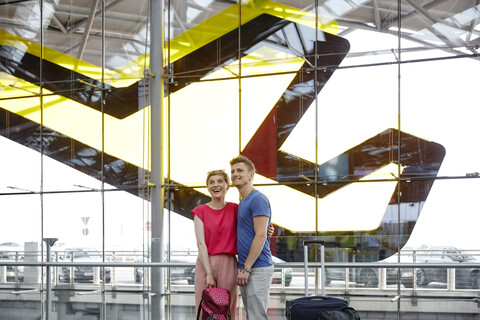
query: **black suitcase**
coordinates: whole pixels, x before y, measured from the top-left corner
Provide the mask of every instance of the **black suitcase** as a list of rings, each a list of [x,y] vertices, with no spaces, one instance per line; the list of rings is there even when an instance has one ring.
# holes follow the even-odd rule
[[[325,280],[324,257],[324,240],[305,240],[304,243],[305,283],[305,297],[300,298],[288,301],[286,301],[286,310],[285,312],[287,320],[318,320],[320,316],[323,312],[337,310],[348,307],[348,301],[342,299],[325,296]],[[317,243],[321,245],[321,267],[322,295],[318,296],[308,296],[308,245],[313,243]]]
[[[359,315],[354,308],[348,307],[343,307],[343,308],[336,310],[326,311],[320,314],[318,320],[361,320],[360,316]]]
[[[318,320],[322,312],[329,311],[337,310],[348,306],[348,301],[342,299],[330,297],[322,296],[310,296],[296,299],[286,302],[286,314],[287,320]]]

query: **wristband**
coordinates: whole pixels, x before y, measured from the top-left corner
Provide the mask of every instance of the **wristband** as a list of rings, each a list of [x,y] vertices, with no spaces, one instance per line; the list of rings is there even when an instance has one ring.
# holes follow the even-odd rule
[[[251,273],[252,271],[252,269],[250,268],[248,268],[244,265],[242,269],[242,271],[244,271],[248,273]]]

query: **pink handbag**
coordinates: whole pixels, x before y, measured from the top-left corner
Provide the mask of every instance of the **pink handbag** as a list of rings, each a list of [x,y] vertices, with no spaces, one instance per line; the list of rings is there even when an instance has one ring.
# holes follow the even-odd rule
[[[197,311],[197,320],[201,319],[200,318],[200,312],[202,315],[201,320],[231,320],[230,311],[230,293],[228,289],[222,288],[205,288],[202,293],[202,299],[200,302],[199,307]]]

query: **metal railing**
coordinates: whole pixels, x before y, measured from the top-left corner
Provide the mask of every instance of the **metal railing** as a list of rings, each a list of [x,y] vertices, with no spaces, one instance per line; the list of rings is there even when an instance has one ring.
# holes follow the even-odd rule
[[[459,289],[456,284],[459,273],[468,270],[480,270],[480,262],[444,263],[417,262],[386,262],[325,262],[324,269],[325,273],[320,272],[321,262],[309,262],[307,276],[316,293],[323,289],[326,295],[347,298],[357,310],[370,310],[372,302],[376,302],[376,311],[383,312],[400,311],[400,305],[392,306],[402,301],[402,312],[421,312],[429,310],[431,301],[452,301],[452,310],[459,307],[461,302],[462,312],[472,314],[478,313],[476,307],[480,302],[480,289]],[[28,272],[35,270],[37,282],[20,281],[3,281],[0,276],[0,288],[3,299],[14,301],[20,296],[26,301],[43,299],[37,294],[51,290],[52,303],[59,304],[58,295],[67,293],[76,301],[90,301],[92,295],[111,295],[121,291],[121,296],[130,293],[130,299],[114,300],[118,304],[142,304],[141,299],[147,302],[151,294],[150,276],[151,268],[163,268],[167,274],[176,268],[193,268],[195,263],[171,262],[160,263],[139,261],[147,258],[144,254],[127,251],[110,251],[101,258],[106,261],[77,261],[73,255],[66,259],[62,252],[53,252],[51,261],[21,261],[23,252],[11,252],[12,261],[0,260],[0,275],[7,269],[21,271],[28,279]],[[270,303],[270,307],[280,310],[284,308],[285,300],[304,295],[304,262],[283,262],[274,264],[280,280],[272,285]],[[172,296],[171,304],[178,308],[177,301],[188,301],[187,307],[194,304],[193,300],[194,286],[180,281],[170,287],[166,294]],[[421,286],[417,285],[416,270],[438,269],[446,275],[445,284],[432,286]],[[87,283],[78,282],[75,275],[66,282],[60,282],[59,273],[66,268],[71,269],[89,267],[93,270],[92,281]],[[376,270],[377,280],[370,286],[365,285],[360,275],[362,270]],[[318,277],[324,275],[328,279],[330,271],[338,271],[342,275],[323,288],[319,287]],[[137,284],[133,279],[133,272],[136,268],[144,271],[144,278]],[[404,286],[401,271],[410,271],[411,279],[411,286]],[[48,267],[52,274],[51,283],[45,285],[45,273]],[[107,283],[103,281],[107,267],[110,271],[111,281]],[[395,281],[389,284],[389,274],[395,274]],[[44,280],[44,286],[39,284]],[[176,300],[175,296],[182,298]],[[471,306],[466,308],[464,304]]]
[[[93,268],[92,283],[99,283],[105,275],[104,270],[108,268],[112,286],[116,284],[116,274],[118,268],[137,268],[144,269],[146,273],[152,268],[163,268],[167,270],[174,268],[192,268],[196,265],[191,262],[186,263],[180,262],[141,262],[137,260],[146,259],[145,254],[128,251],[117,251],[105,252],[103,257],[105,261],[78,261],[74,255],[66,255],[62,252],[53,252],[51,261],[22,261],[25,252],[15,251],[4,252],[0,259],[0,284],[12,282],[19,283],[25,281],[25,275],[35,267],[40,268],[51,267],[53,274],[52,281],[54,285],[63,281],[71,284],[75,282],[75,268]],[[458,275],[465,270],[478,273],[480,269],[480,260],[464,260],[467,262],[419,262],[425,257],[446,256],[441,253],[436,253],[431,250],[409,251],[407,255],[413,257],[411,262],[326,262],[324,275],[328,281],[329,271],[340,269],[343,273],[343,279],[336,278],[335,280],[343,280],[347,289],[358,288],[361,282],[361,271],[370,270],[375,270],[377,280],[373,282],[375,288],[385,289],[387,280],[386,270],[393,269],[406,273],[410,272],[411,284],[408,288],[419,289],[419,270],[428,271],[434,269],[442,271],[442,279],[435,278],[431,280],[440,280],[447,285],[448,290],[458,289],[456,285],[459,280]],[[306,265],[302,262],[284,262],[275,264],[276,268],[280,268],[283,272],[281,277],[284,287],[285,268],[298,269],[294,275],[306,276],[300,271]],[[321,262],[309,262],[308,267],[312,270],[321,269]],[[473,251],[455,255],[456,257],[467,256],[472,257]],[[66,281],[64,272],[74,276]],[[401,283],[404,279],[401,273],[397,280]],[[313,272],[310,276],[315,276],[319,273]],[[41,276],[37,276],[38,284]]]

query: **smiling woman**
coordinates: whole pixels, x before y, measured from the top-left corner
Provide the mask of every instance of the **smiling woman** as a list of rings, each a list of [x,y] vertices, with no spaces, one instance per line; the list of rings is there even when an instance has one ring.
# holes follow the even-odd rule
[[[202,293],[205,288],[224,288],[228,290],[232,293],[230,303],[230,312],[232,319],[236,319],[236,313],[237,287],[236,283],[237,267],[237,238],[236,233],[238,204],[225,201],[225,196],[229,188],[229,178],[224,170],[215,170],[207,173],[206,184],[212,200],[193,209],[194,223],[198,249],[198,257],[195,269],[195,296],[197,311],[202,297]]]

